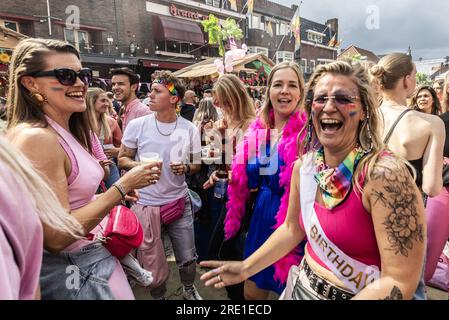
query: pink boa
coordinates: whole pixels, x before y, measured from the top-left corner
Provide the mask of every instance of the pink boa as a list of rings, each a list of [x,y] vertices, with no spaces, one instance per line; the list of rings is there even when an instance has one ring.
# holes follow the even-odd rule
[[[249,141],[255,141],[257,147],[259,144],[257,130],[267,130],[259,117],[250,127],[244,137],[244,139],[237,147],[237,151],[234,157],[232,167],[232,176],[234,177],[230,183],[228,189],[229,200],[226,205],[227,211],[224,230],[226,239],[232,238],[240,228],[245,211],[247,202],[249,196],[247,170],[246,165],[248,161],[254,153],[249,148]],[[279,145],[279,154],[285,165],[280,167],[280,186],[285,189],[279,209],[276,215],[276,225],[272,228],[277,228],[284,222],[287,213],[289,197],[291,177],[294,163],[298,157],[297,138],[300,131],[307,124],[307,115],[303,112],[297,112],[292,116],[284,127],[283,136]],[[295,249],[283,258],[276,262],[274,266],[275,270],[274,279],[282,283],[285,283],[291,266],[299,263],[302,258]],[[266,140],[270,136],[267,132]],[[301,136],[301,141],[304,137],[305,136]]]

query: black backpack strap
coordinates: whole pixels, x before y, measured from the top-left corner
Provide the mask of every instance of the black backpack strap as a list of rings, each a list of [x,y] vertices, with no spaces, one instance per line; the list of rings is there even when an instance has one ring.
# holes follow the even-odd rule
[[[392,126],[384,140],[384,144],[387,145],[393,133],[395,128],[400,121],[408,112],[413,111],[412,109],[406,109],[408,110],[404,110],[398,117]]]

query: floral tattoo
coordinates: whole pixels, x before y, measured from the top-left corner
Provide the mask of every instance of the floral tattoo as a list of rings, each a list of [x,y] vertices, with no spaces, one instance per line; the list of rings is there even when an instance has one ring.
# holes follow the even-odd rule
[[[390,212],[383,223],[387,230],[388,240],[396,254],[400,254],[407,257],[409,252],[413,247],[414,241],[424,242],[423,229],[423,225],[418,223],[418,214],[417,209],[418,201],[413,182],[410,178],[406,169],[396,164],[389,163],[391,167],[377,166],[372,175],[373,180],[381,180],[384,186],[382,190],[373,191],[372,195],[375,206],[379,201]]]

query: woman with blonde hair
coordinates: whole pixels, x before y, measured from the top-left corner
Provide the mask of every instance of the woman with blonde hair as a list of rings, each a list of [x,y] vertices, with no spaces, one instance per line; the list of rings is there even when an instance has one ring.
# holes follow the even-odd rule
[[[81,224],[85,235],[89,233],[97,234],[107,221],[106,216],[112,208],[123,200],[136,200],[136,194],[134,190],[154,183],[158,180],[159,170],[152,170],[158,163],[138,166],[119,179],[112,188],[96,198],[95,193],[104,174],[102,167],[92,155],[92,132],[86,110],[86,94],[89,83],[92,79],[92,71],[87,68],[82,68],[78,51],[70,44],[56,40],[38,39],[28,38],[20,42],[13,53],[10,69],[10,89],[8,97],[8,135],[13,144],[20,149],[47,181],[64,208]],[[44,224],[44,243],[45,247],[41,275],[42,296],[46,299],[135,299],[119,261],[99,241],[84,239],[80,240],[67,233]],[[68,265],[78,269],[81,276],[86,273],[87,277],[80,277],[80,286],[76,288],[66,286],[67,276],[66,272]]]
[[[210,122],[214,123],[219,120],[218,119],[218,113],[213,103],[213,99],[211,98],[202,98],[198,104],[198,108],[195,113],[192,122],[200,129],[202,129],[202,126]]]
[[[252,100],[248,94],[243,84],[238,77],[232,74],[224,74],[214,84],[212,91],[214,105],[222,111],[224,117],[211,125],[204,125],[205,130],[213,129],[205,135],[217,137],[225,137],[227,142],[231,144],[226,150],[232,150],[232,154],[226,154],[227,165],[229,172],[230,181],[232,175],[230,162],[236,152],[236,147],[255,118],[255,111]],[[220,246],[224,238],[224,227],[223,223],[226,215],[226,209],[224,205],[228,198],[227,191],[223,199],[219,200],[215,199],[216,207],[216,214],[219,218],[210,241],[209,253],[209,257],[218,257]],[[243,300],[243,286],[239,285],[228,289],[228,297],[232,300]],[[203,188],[206,189],[213,187],[218,180],[215,170],[210,176],[209,180],[204,183]]]
[[[109,109],[112,108],[112,104],[107,95],[107,93],[100,88],[89,88],[87,92],[86,102],[87,106],[87,112],[90,113],[91,124],[93,131],[99,139],[105,153],[108,158],[112,160],[109,166],[110,173],[105,182],[106,188],[109,188],[121,177],[117,165],[117,158],[121,145],[122,133],[116,121],[109,114]]]
[[[224,114],[224,119],[214,124],[215,129],[225,127],[233,131],[241,131],[240,133],[245,132],[249,125],[255,119],[255,113],[252,99],[248,94],[243,84],[238,77],[232,74],[225,74],[218,79],[214,84],[212,93],[215,106],[221,109]]]
[[[426,231],[423,202],[404,161],[385,150],[378,133],[380,118],[368,76],[361,65],[340,61],[319,66],[309,81],[306,104],[306,110],[309,117],[306,129],[306,136],[301,145],[301,157],[294,165],[287,217],[284,222],[258,250],[242,262],[224,262],[216,261],[202,262],[202,266],[216,268],[201,276],[205,283],[219,288],[242,281],[283,257],[307,236],[308,240],[304,257],[299,267],[292,267],[287,282],[287,287],[281,298],[299,300],[322,300],[377,299],[394,300],[411,299],[418,285],[424,257]]]
[[[421,190],[430,197],[436,196],[440,193],[442,186],[443,149],[444,139],[444,126],[442,121],[436,116],[415,111],[407,107],[407,99],[412,97],[416,86],[416,68],[410,56],[402,53],[394,53],[382,58],[377,65],[372,68],[371,72],[379,81],[383,96],[383,102],[380,109],[383,115],[384,123],[381,130],[384,142],[392,151],[409,161],[416,171],[417,176],[416,183]]]
[[[258,117],[251,125],[237,149],[237,153],[232,165],[233,178],[228,188],[229,198],[225,223],[225,237],[230,242],[238,233],[243,221],[249,219],[248,233],[244,245],[244,254],[242,258],[248,257],[261,246],[271,235],[275,231],[274,226],[279,226],[284,222],[287,211],[292,169],[298,155],[297,140],[300,132],[306,124],[307,117],[303,109],[305,93],[304,80],[299,67],[296,63],[284,62],[274,66],[269,76],[265,103]],[[283,260],[261,271],[245,281],[244,288],[245,300],[260,300],[268,298],[270,291],[281,294],[284,289],[288,271],[292,264],[299,263],[303,250],[299,247],[294,250]],[[250,143],[255,143],[253,148]]]
[[[20,153],[4,138],[0,136],[0,197],[0,282],[2,286],[0,293],[0,300],[10,299],[15,300],[28,300],[40,298],[39,279],[42,259],[44,235],[42,229],[42,224],[50,226],[56,230],[70,234],[75,238],[80,238],[83,234],[83,229],[76,219],[70,215],[61,205],[53,192],[34,169],[30,162]]]

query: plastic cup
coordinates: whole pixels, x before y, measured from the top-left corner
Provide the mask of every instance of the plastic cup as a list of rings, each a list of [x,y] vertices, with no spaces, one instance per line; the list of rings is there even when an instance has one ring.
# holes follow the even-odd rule
[[[112,144],[104,144],[103,147],[104,150],[106,150],[114,148],[114,145]]]
[[[139,155],[140,162],[145,165],[146,164],[157,162],[162,163],[162,159],[160,157],[158,153],[154,152],[150,152],[146,153],[143,153]]]

